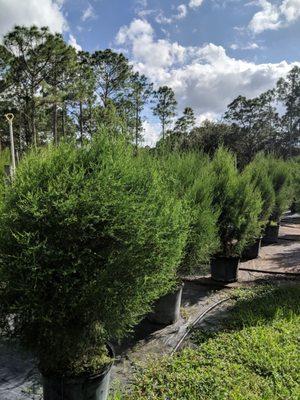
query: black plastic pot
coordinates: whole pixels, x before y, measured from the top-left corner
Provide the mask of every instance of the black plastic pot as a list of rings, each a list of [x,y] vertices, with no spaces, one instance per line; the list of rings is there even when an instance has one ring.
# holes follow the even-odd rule
[[[42,375],[43,389],[43,399],[46,400],[107,400],[110,386],[110,376],[113,363],[112,361],[101,373],[89,376],[83,376],[71,378],[59,377],[51,377]],[[109,353],[113,360],[114,357],[114,352],[112,347],[108,345]]]
[[[279,229],[280,225],[278,224],[276,225],[267,225],[267,227],[265,229],[264,235],[262,239],[262,243],[265,244],[273,244],[278,242]]]
[[[291,205],[290,210],[292,214],[295,214],[297,211],[297,204],[295,200],[294,200],[292,204]]]
[[[216,257],[211,260],[211,278],[215,281],[226,283],[236,282],[238,279],[238,271],[240,258],[236,257]]]
[[[152,322],[159,324],[165,325],[169,325],[173,324],[178,321],[180,317],[181,297],[182,299],[183,284],[171,293],[169,293],[158,299],[155,304],[154,309],[152,313],[148,315],[148,319]]]
[[[249,260],[256,259],[259,255],[260,250],[261,246],[262,238],[258,238],[252,245],[247,246],[244,250],[242,254],[242,259],[245,260]]]

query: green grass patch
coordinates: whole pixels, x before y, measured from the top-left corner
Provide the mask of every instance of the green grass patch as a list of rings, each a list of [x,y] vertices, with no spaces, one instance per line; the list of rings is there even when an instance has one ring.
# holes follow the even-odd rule
[[[128,393],[121,396],[119,393],[116,399],[129,400],[221,400],[295,400],[300,398],[300,386],[299,382],[300,360],[299,348],[300,330],[300,287],[292,286],[259,286],[254,290],[240,292],[237,301],[230,312],[225,324],[220,327],[220,331],[216,335],[203,334],[204,331],[194,332],[193,339],[197,347],[192,349],[186,349],[173,357],[165,357],[160,362],[156,361],[145,370],[137,375]]]

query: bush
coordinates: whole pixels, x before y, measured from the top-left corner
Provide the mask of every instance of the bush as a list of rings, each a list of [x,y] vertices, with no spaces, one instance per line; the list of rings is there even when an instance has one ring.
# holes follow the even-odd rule
[[[293,191],[292,178],[291,167],[289,163],[281,159],[276,158],[272,156],[267,156],[265,160],[266,169],[271,180],[275,193],[275,204],[271,215],[269,219],[269,223],[275,222],[279,222],[281,217],[285,211],[287,211],[293,200]]]
[[[10,153],[8,148],[4,149],[5,150],[0,151],[0,185],[4,183],[3,182],[5,178],[5,165],[9,165],[10,163]]]
[[[166,190],[156,170],[150,169],[142,157],[132,158],[132,149],[121,140],[109,139],[102,133],[91,145],[79,149],[67,144],[33,152],[20,163],[15,179],[6,190],[3,211],[0,217],[0,260],[2,281],[0,311],[2,331],[20,339],[22,344],[37,354],[43,374],[75,375],[85,372],[95,372],[108,361],[105,346],[107,340],[122,338],[150,309],[151,302],[169,290],[174,283],[174,273],[181,260],[187,234],[186,215],[181,203]]]
[[[221,147],[215,154],[211,164],[214,175],[213,204],[219,211],[218,226],[221,245],[219,254],[226,257],[239,256],[245,247],[253,238],[258,236],[261,228],[259,218],[262,208],[262,203],[260,193],[254,187],[249,178],[246,174],[239,174],[233,154]]]
[[[292,177],[292,183],[294,195],[294,211],[299,212],[300,212],[300,157],[296,157],[291,161],[290,165]]]
[[[185,250],[185,254],[180,267],[179,273],[193,272],[202,264],[209,261],[211,255],[215,253],[219,246],[217,223],[218,216],[212,205],[213,174],[209,166],[209,161],[208,157],[198,153],[172,153],[165,157],[162,162],[166,182],[172,192],[180,199],[184,200],[189,212],[189,233]]]
[[[248,175],[248,179],[252,182],[254,186],[260,193],[262,200],[262,210],[260,214],[259,218],[262,223],[262,226],[266,225],[273,210],[275,205],[275,192],[269,175],[265,165],[266,164],[266,160],[263,154],[258,154],[251,163],[247,165],[244,171],[244,174]]]

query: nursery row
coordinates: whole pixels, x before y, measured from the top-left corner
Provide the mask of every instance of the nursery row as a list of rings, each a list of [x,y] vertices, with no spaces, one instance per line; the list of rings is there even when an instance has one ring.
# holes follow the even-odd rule
[[[239,258],[248,246],[254,243],[264,234],[277,227],[281,216],[289,207],[295,194],[293,174],[300,164],[293,164],[268,156],[259,155],[242,171],[238,171],[235,158],[227,149],[220,148],[211,159],[199,153],[169,154],[157,157],[143,151],[137,156],[131,147],[121,139],[110,138],[103,131],[89,144],[80,148],[64,142],[58,146],[35,150],[22,159],[14,178],[8,185],[1,184],[0,219],[0,327],[2,334],[18,338],[23,345],[37,356],[44,383],[44,400],[70,399],[105,399],[108,391],[109,371],[114,356],[108,342],[122,339],[145,315],[150,313],[157,299],[174,292],[181,284],[181,276],[196,272],[201,265],[211,262],[212,278],[226,282],[236,280]]]

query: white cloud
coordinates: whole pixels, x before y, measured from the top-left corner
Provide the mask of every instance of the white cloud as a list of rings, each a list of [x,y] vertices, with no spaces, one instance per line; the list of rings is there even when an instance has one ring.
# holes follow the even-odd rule
[[[197,8],[201,6],[203,2],[203,0],[190,0],[189,5],[189,7],[193,8]]]
[[[143,134],[144,138],[143,146],[149,146],[153,147],[160,137],[161,133],[161,125],[158,123],[151,123],[147,121],[144,121],[143,126],[144,130]]]
[[[182,4],[177,7],[178,13],[176,18],[179,19],[185,18],[187,14],[187,9],[186,5]]]
[[[140,7],[145,8],[147,7],[147,0],[136,0],[136,5]]]
[[[175,21],[178,20],[185,18],[187,15],[187,8],[185,4],[180,4],[177,8],[177,13],[168,17],[167,17],[160,11],[157,15],[155,19],[157,23],[162,24],[170,24]],[[153,10],[149,10],[147,11],[152,11],[153,14]],[[142,14],[139,15],[142,16]]]
[[[267,0],[260,0],[256,3],[261,7],[261,10],[256,13],[251,20],[248,27],[253,33],[258,34],[266,30],[277,30],[281,28],[286,27],[300,18],[300,0],[284,0],[279,4],[273,4]]]
[[[284,0],[282,3],[281,7],[280,5],[280,10],[282,14],[285,18],[287,22],[293,22],[300,18],[300,0]]]
[[[133,58],[142,65],[151,66],[157,69],[164,68],[178,62],[182,62],[185,55],[185,49],[176,42],[171,43],[167,40],[161,39],[154,41],[154,32],[152,27],[146,20],[136,19],[128,26],[122,27],[117,35],[117,44],[126,45],[130,44]]]
[[[96,16],[96,15],[93,8],[91,4],[88,4],[87,8],[83,11],[81,18],[81,19],[83,22],[90,19],[94,19]]]
[[[233,50],[254,50],[261,49],[262,47],[256,43],[254,42],[250,43],[248,43],[244,45],[240,45],[235,43],[231,44],[230,47]]]
[[[61,0],[26,0],[22,1],[18,0],[0,0],[0,35],[4,35],[16,25],[23,25],[28,26],[35,25],[40,27],[43,26],[48,26],[52,32],[63,32],[67,27],[67,23],[64,17],[61,9],[63,1]]]
[[[70,45],[75,48],[76,51],[81,51],[82,49],[82,48],[77,42],[76,38],[71,34],[69,35],[69,39],[68,41],[69,45]]]
[[[276,30],[281,26],[280,15],[279,9],[277,5],[272,4],[266,0],[259,0],[259,4],[262,10],[256,13],[253,17],[249,24],[250,30],[257,34],[262,32],[266,30]]]
[[[156,87],[160,85],[167,85],[172,87],[176,94],[180,110],[187,106],[192,106],[199,121],[208,116],[220,116],[225,110],[227,105],[236,97],[241,94],[251,98],[273,87],[279,78],[287,74],[294,64],[283,61],[279,63],[268,63],[258,64],[245,60],[229,57],[223,47],[211,43],[197,47],[185,47],[174,41],[156,39],[153,28],[147,21],[136,19],[129,25],[121,28],[117,37],[118,44],[127,47],[133,63],[137,70],[145,74],[155,83]]]

